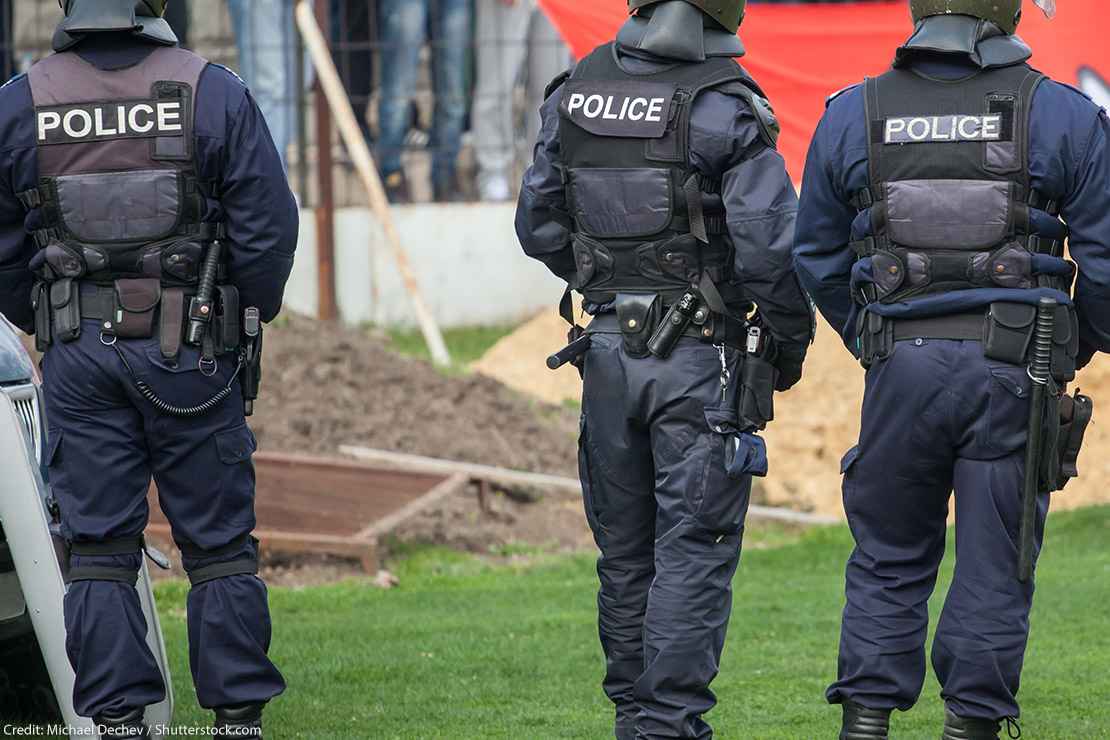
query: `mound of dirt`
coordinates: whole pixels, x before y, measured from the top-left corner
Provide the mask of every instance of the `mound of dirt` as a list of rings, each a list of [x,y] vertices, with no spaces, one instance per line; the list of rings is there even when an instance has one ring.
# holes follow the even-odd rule
[[[570,410],[542,403],[511,390],[495,380],[478,374],[444,375],[425,362],[399,355],[389,349],[387,338],[337,324],[326,324],[292,314],[267,330],[263,391],[251,423],[263,450],[336,455],[340,445],[349,444],[539,472],[575,475],[577,415]]]

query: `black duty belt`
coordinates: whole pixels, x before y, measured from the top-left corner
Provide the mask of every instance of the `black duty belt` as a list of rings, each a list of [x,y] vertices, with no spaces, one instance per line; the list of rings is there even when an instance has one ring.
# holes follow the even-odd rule
[[[714,322],[726,321],[726,336],[723,343],[728,346],[740,349],[745,349],[747,336],[746,327],[743,323],[719,314],[714,314]],[[616,312],[611,312],[596,314],[587,328],[587,333],[622,334]],[[704,328],[690,323],[681,336],[694,338],[704,343],[711,342],[715,340],[702,334]]]
[[[982,341],[984,336],[986,311],[979,311],[918,319],[894,319],[893,340],[898,341],[917,339],[938,339]]]

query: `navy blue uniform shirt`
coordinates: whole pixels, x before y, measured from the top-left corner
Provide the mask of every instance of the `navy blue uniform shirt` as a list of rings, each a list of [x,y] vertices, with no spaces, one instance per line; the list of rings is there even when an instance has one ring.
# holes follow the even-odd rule
[[[213,199],[210,187],[205,187],[207,206],[204,221],[226,223],[229,278],[240,291],[243,306],[257,306],[267,322],[280,311],[285,284],[291,271],[298,232],[299,213],[282,165],[261,112],[241,79],[223,67],[210,64],[201,75],[195,101],[195,164],[199,181],[218,185],[219,200]],[[27,332],[33,329],[30,295],[33,275],[26,267],[37,249],[29,235],[40,223],[37,211],[28,212],[14,194],[35,188],[38,176],[34,109],[29,81],[23,74],[0,89],[0,312]],[[85,38],[75,50],[99,69],[123,68],[140,62],[156,47],[133,36],[110,36]]]
[[[1030,173],[1032,187],[1061,204],[1061,217],[1070,230],[1069,251],[1080,270],[1073,298],[1080,318],[1081,361],[1087,361],[1094,351],[1110,351],[1110,122],[1102,109],[1077,89],[1046,79],[1033,96],[1030,126]],[[850,203],[850,196],[869,185],[868,123],[865,112],[864,85],[858,85],[834,97],[819,125],[810,148],[803,181],[794,252],[797,275],[829,323],[841,334],[847,346],[856,352],[856,320],[860,307],[852,300],[850,281],[857,258],[848,242],[872,235],[869,211],[859,213]],[[971,310],[997,300],[1034,300],[1037,291],[1020,291],[982,288],[950,292],[905,303],[872,306],[872,311],[905,317],[935,315]],[[966,60],[922,59],[911,63],[931,76],[958,79],[975,71]],[[1053,239],[1066,233],[1060,221],[1035,209],[1031,214],[1034,232]]]
[[[743,98],[729,93],[727,85],[703,93],[696,99],[691,115],[689,149],[691,166],[707,177],[721,180],[728,232],[735,250],[735,276],[758,307],[774,337],[782,342],[797,345],[808,344],[813,333],[810,306],[790,265],[797,197],[782,156],[763,141],[755,114]],[[559,136],[559,107],[563,90],[560,85],[542,105],[542,128],[532,164],[525,175],[516,218],[516,231],[526,254],[545,263],[556,275],[568,281],[576,272],[571,243],[572,226],[563,183]],[[620,51],[621,62],[631,74],[646,74],[669,67],[675,62],[635,56]]]

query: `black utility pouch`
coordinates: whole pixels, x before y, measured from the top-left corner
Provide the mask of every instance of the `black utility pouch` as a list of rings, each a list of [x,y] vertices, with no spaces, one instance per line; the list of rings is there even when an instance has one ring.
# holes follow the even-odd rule
[[[990,311],[987,317],[984,341],[984,353],[987,358],[1015,365],[1023,365],[1027,362],[1029,346],[1033,336],[1036,313],[1036,307],[1032,305],[999,302],[991,304]]]
[[[889,356],[894,346],[894,322],[872,312],[865,311],[860,314],[859,324],[860,356],[861,362],[864,368],[870,368],[873,363]]]
[[[115,281],[116,305],[116,312],[111,321],[112,325],[111,332],[120,338],[129,339],[149,338],[154,336],[155,311],[161,300],[161,285],[159,280],[150,278],[140,279],[120,279]]]
[[[1065,384],[1069,383],[1075,379],[1077,370],[1076,363],[1079,350],[1079,335],[1077,314],[1071,307],[1062,305],[1057,307],[1055,319],[1053,343],[1051,359],[1051,374],[1058,383]]]
[[[657,294],[630,294],[618,293],[616,297],[616,311],[626,353],[632,358],[646,358],[649,354],[648,343],[661,319],[661,300]]]
[[[774,418],[774,391],[778,372],[774,366],[764,358],[749,354],[744,359],[741,376],[738,413],[741,430],[764,429]]]
[[[213,325],[216,354],[227,354],[237,352],[240,346],[241,338],[241,313],[238,289],[232,285],[217,286],[218,304],[216,319]]]
[[[64,278],[50,284],[49,292],[50,308],[52,328],[52,339],[68,343],[76,340],[81,334],[80,292],[78,284],[71,278]]]
[[[1061,398],[1059,411],[1060,427],[1058,446],[1059,462],[1059,472],[1055,490],[1062,490],[1071,479],[1079,476],[1077,464],[1084,440],[1086,431],[1093,417],[1093,400],[1077,391],[1074,396],[1065,396]]]
[[[51,315],[48,285],[43,282],[36,282],[32,291],[32,306],[34,313],[35,339],[36,351],[45,352],[51,343]]]

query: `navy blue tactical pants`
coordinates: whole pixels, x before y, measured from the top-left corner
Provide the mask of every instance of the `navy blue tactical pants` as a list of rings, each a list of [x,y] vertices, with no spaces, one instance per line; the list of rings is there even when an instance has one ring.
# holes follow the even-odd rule
[[[254,474],[251,458],[256,443],[245,422],[239,389],[213,412],[196,419],[177,419],[160,414],[137,393],[115,350],[100,343],[96,322],[85,322],[82,336],[74,343],[54,343],[43,363],[50,442],[49,457],[51,484],[62,513],[63,532],[69,541],[93,543],[141,534],[148,523],[147,495],[152,475],[176,542],[195,545],[201,552],[222,549],[254,530]],[[68,654],[76,673],[74,707],[84,717],[161,702],[166,688],[145,640],[147,628],[134,587],[113,581],[77,581],[70,586],[65,603]],[[236,575],[203,583],[190,591],[187,607],[191,667],[200,705],[207,708],[267,701],[284,690],[283,678],[267,657],[271,633],[266,587],[254,575]],[[197,351],[186,347],[175,364],[162,359],[157,340],[120,340],[118,344],[134,371],[167,402],[182,407],[202,403],[226,385],[236,368],[232,360],[222,361],[216,376],[207,379],[199,372]],[[184,558],[186,570],[255,556],[250,541],[216,557]],[[70,565],[140,568],[140,556],[72,556]]]
[[[1033,587],[1017,581],[1019,521],[1031,382],[1025,368],[985,359],[979,342],[920,340],[898,342],[892,355],[868,370],[860,444],[844,457],[844,505],[856,543],[847,571],[838,679],[828,691],[829,702],[853,701],[873,709],[910,709],[923,688],[929,601],[945,548],[949,498],[955,490],[955,574],[937,628],[931,659],[946,702],[959,715],[993,720],[1018,716],[1017,694],[1028,633]],[[1037,540],[1039,550],[1049,498],[1040,500]]]
[[[716,348],[684,337],[668,360],[629,358],[618,334],[594,334],[586,357],[580,453],[580,468],[587,516],[599,549],[599,633],[608,665],[603,688],[616,706],[616,736],[622,740],[634,738],[710,738],[713,733],[701,716],[717,702],[709,686],[717,674],[731,608],[731,582],[739,561],[742,534],[751,488],[751,476],[738,472],[727,474],[735,416],[735,382],[722,398],[720,359]],[[727,350],[728,364],[735,379],[738,353]]]

